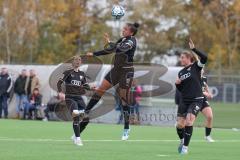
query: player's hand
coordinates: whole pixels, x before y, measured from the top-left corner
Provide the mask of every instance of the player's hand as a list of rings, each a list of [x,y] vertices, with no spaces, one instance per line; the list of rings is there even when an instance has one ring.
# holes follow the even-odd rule
[[[93,83],[88,84],[90,85],[90,89],[94,91],[96,90],[96,85]]]
[[[105,33],[104,35],[104,39],[105,43],[110,43],[110,37],[108,33]]]
[[[177,84],[181,84],[181,80],[178,78],[177,78],[175,83]]]
[[[90,57],[94,55],[93,54],[92,52],[87,52],[86,55]]]
[[[65,93],[63,92],[59,92],[58,95],[59,99],[61,100],[65,100]]]
[[[189,38],[189,45],[190,49],[194,49],[195,47],[195,46],[191,38]]]
[[[207,97],[208,99],[212,99],[213,97],[213,95],[212,94],[207,92],[203,92],[203,95]]]
[[[95,91],[96,90],[96,86],[92,86],[91,89],[91,90]]]

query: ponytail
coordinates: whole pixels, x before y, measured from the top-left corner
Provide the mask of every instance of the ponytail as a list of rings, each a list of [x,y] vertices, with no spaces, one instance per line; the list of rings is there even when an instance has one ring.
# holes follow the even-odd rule
[[[137,34],[138,30],[139,26],[140,27],[139,23],[135,23],[137,22],[133,23],[127,23],[127,24],[130,28],[131,32],[132,30],[133,36]]]

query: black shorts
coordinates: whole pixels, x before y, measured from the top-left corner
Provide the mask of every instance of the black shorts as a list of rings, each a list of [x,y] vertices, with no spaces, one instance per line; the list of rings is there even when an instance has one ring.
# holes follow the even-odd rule
[[[134,76],[134,69],[131,65],[130,67],[121,68],[115,67],[112,68],[105,77],[105,79],[109,82],[114,86],[118,84],[120,88],[127,89],[131,87],[133,78]]]
[[[203,100],[197,100],[195,101],[182,101],[178,106],[177,116],[180,117],[186,117],[188,113],[191,113],[195,115],[196,116],[197,116],[203,105]]]
[[[84,101],[81,96],[66,96],[65,101],[67,106],[71,111],[72,112],[74,110],[84,110],[86,107],[86,105]]]
[[[210,107],[210,105],[207,98],[205,96],[203,100],[203,105],[200,111],[201,111],[205,108]]]

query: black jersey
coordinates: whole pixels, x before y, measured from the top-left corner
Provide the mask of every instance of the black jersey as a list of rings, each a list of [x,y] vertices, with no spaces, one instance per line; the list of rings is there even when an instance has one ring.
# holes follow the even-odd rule
[[[72,69],[70,70],[68,70],[63,73],[64,77],[58,81],[58,85],[57,83],[58,88],[58,92],[62,92],[62,83],[64,83],[65,88],[65,92],[66,96],[79,96],[85,94],[84,84],[85,85],[87,84],[86,80],[86,76],[84,72],[80,71],[77,72]]]
[[[176,84],[177,89],[180,91],[183,99],[183,101],[194,101],[199,99],[203,99],[202,85],[201,82],[201,71],[207,61],[207,57],[206,54],[194,48],[195,49],[191,49],[200,57],[200,60],[195,62],[179,71],[178,76],[178,77],[181,81],[181,83],[180,84]]]
[[[115,53],[114,67],[118,67],[131,66],[133,65],[133,61],[134,53],[135,53],[137,44],[136,39],[134,36],[128,36],[130,37],[125,37],[121,38],[115,43],[109,43],[109,47],[108,47],[104,50],[99,51],[92,53],[97,56],[109,54],[115,52],[116,54]]]
[[[181,81],[181,84],[176,86],[181,93],[182,97],[184,101],[190,101],[194,99],[199,99],[203,98],[202,88],[201,81],[201,70],[202,68],[198,66],[197,62],[193,63],[193,64],[186,67],[179,71],[178,76]]]

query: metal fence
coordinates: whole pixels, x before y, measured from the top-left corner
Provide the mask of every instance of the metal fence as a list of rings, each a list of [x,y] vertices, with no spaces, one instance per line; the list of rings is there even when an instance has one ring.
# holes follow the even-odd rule
[[[216,101],[228,103],[240,103],[240,75],[226,75],[220,74],[222,75],[207,75],[208,79],[208,82],[210,89],[214,96],[213,101]]]

